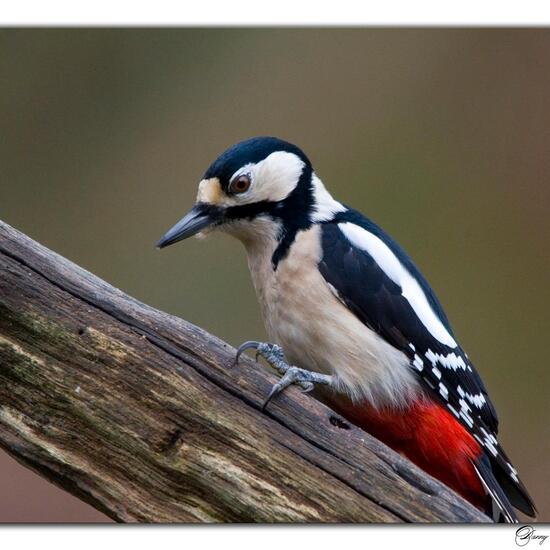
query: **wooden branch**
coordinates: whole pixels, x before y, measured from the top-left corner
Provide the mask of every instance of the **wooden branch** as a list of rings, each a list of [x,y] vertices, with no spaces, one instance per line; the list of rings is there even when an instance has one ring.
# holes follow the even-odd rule
[[[366,433],[344,421],[320,402],[293,387],[272,402],[267,413],[260,412],[260,405],[277,377],[249,358],[233,367],[234,348],[187,322],[148,307],[0,222],[0,445],[22,463],[120,522],[464,522],[487,521],[486,517],[461,498]]]

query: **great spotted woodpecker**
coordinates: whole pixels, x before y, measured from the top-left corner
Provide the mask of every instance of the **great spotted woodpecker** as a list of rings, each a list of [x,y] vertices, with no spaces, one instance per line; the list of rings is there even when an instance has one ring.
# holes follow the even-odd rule
[[[314,171],[308,158],[298,147],[274,137],[257,137],[237,144],[225,151],[207,170],[199,186],[196,206],[157,243],[162,248],[195,234],[219,230],[238,238],[244,244],[252,277],[271,344],[246,342],[238,352],[252,347],[284,376],[274,387],[267,400],[293,382],[310,391],[315,383],[325,387],[324,397],[334,408],[463,496],[497,521],[517,521],[514,508],[534,517],[535,507],[516,471],[497,440],[498,419],[481,378],[456,339],[442,307],[423,275],[399,245],[372,221],[332,197]]]

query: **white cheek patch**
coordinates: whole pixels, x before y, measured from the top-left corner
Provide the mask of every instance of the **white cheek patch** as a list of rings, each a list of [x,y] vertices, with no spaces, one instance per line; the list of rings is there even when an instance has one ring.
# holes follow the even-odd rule
[[[243,173],[250,174],[252,181],[251,190],[241,195],[235,195],[236,204],[246,204],[264,201],[278,202],[283,200],[296,188],[305,163],[295,154],[283,151],[279,151],[271,154],[262,161],[256,164],[245,165],[233,174],[232,179]]]
[[[231,176],[230,181],[243,174],[249,175],[252,183],[249,190],[241,194],[233,194],[229,195],[224,192],[218,178],[214,177],[202,180],[199,185],[197,201],[224,207],[228,207],[254,203],[262,201],[278,202],[284,200],[296,187],[303,170],[304,162],[295,154],[283,151],[273,153],[257,164],[251,163],[244,165]]]
[[[424,292],[418,283],[403,265],[391,250],[381,239],[361,227],[349,222],[337,224],[343,233],[353,245],[366,251],[376,261],[379,266],[392,281],[401,287],[403,296],[409,303],[422,323],[434,338],[449,347],[454,348],[458,345],[433,310],[428,301]]]

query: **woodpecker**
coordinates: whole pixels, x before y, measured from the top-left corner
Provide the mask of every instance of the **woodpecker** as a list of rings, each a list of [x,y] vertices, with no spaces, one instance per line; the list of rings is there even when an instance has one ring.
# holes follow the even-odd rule
[[[191,236],[220,231],[240,239],[246,250],[248,264],[270,343],[244,342],[236,357],[251,347],[282,375],[265,402],[291,384],[299,384],[305,392],[320,387],[322,396],[333,408],[450,487],[496,521],[517,522],[516,509],[534,518],[536,507],[497,439],[498,417],[479,374],[459,344],[440,303],[421,272],[396,241],[364,215],[334,199],[314,171],[311,162],[299,147],[274,137],[257,137],[235,144],[220,155],[207,170],[199,185],[197,201],[191,211],[164,235],[157,245],[160,249]]]

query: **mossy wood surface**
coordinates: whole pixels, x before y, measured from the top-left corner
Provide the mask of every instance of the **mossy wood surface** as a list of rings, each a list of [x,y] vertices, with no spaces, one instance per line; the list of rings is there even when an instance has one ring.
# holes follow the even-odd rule
[[[276,378],[268,369],[247,358],[234,367],[235,349],[190,323],[144,305],[0,221],[0,445],[23,464],[120,522],[474,522],[488,519],[455,494],[360,429],[338,420],[339,416],[313,398],[293,387],[272,402],[265,414],[259,408]]]

